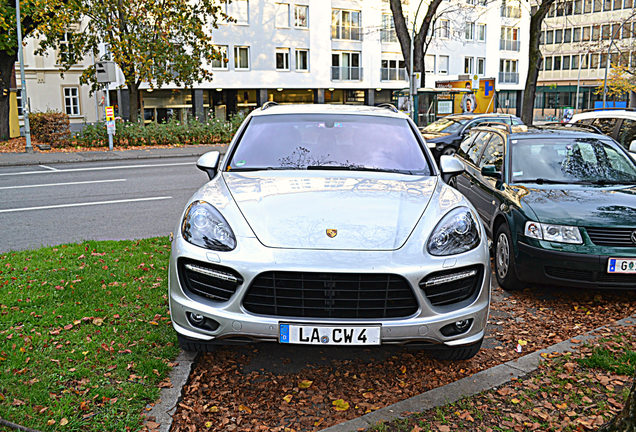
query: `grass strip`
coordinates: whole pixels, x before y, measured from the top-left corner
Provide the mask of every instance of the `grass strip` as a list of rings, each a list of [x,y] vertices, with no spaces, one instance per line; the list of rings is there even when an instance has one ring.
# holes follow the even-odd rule
[[[0,417],[25,426],[46,431],[119,431],[140,429],[143,407],[158,398],[160,387],[171,385],[166,378],[178,353],[175,334],[170,324],[167,300],[167,270],[170,245],[166,237],[133,241],[93,241],[25,251],[0,254],[0,410]]]

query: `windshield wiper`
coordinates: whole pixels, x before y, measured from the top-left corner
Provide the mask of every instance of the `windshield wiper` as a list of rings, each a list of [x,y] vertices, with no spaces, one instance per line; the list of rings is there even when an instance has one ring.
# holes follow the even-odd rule
[[[412,175],[417,174],[423,175],[415,171],[395,169],[387,169],[367,167],[355,166],[349,166],[327,165],[310,165],[305,168],[308,170],[331,170],[354,171],[359,171],[382,172],[406,174]]]
[[[290,167],[239,167],[237,168],[232,168],[227,171],[228,172],[240,172],[257,171],[278,170],[298,170],[302,168]]]
[[[514,182],[517,183],[526,183],[547,184],[561,184],[578,183],[576,182],[554,180],[542,178],[535,178],[533,179],[515,179]]]
[[[604,179],[600,179],[598,180],[593,180],[585,182],[586,183],[597,185],[632,185],[636,184],[636,180],[629,181],[609,180]]]

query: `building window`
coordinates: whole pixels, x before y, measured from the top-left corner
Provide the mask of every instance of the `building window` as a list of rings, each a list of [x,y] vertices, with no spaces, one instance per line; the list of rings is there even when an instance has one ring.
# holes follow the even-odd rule
[[[405,63],[403,60],[387,59],[383,59],[381,62],[381,81],[395,81],[400,80],[405,81],[407,80],[407,76],[405,68]]]
[[[552,69],[552,57],[550,56],[544,58],[544,70],[547,71],[551,71]]]
[[[393,18],[392,14],[383,14],[382,17],[381,40],[381,42],[390,43],[394,43],[398,41]]]
[[[425,55],[425,73],[435,74],[435,55],[427,55],[429,54]]]
[[[608,40],[610,39],[610,35],[611,29],[610,25],[602,25],[601,30],[601,34],[602,40]]]
[[[78,87],[65,87],[63,91],[64,91],[64,97],[65,111],[67,115],[72,116],[76,116],[80,115],[79,100],[79,91]]]
[[[559,55],[555,56],[554,55],[553,65],[553,69],[554,71],[558,71],[561,70],[561,56]]]
[[[563,41],[564,43],[568,43],[572,42],[572,29],[570,28],[566,28],[564,31],[563,37]]]
[[[450,21],[448,20],[440,20],[439,22],[438,35],[441,38],[449,38],[450,36]]]
[[[304,5],[296,5],[294,8],[294,26],[298,28],[308,28],[308,6]]]
[[[250,65],[249,56],[249,47],[243,46],[234,46],[234,66],[236,70],[245,70],[249,69]]]
[[[332,53],[332,80],[340,80],[357,81],[362,79],[362,69],[360,66],[360,52],[341,52],[339,53]]]
[[[228,69],[228,45],[218,45],[214,47],[218,54],[218,57],[213,60],[211,66],[216,69]]]
[[[575,70],[579,68],[579,55],[572,55],[571,58],[571,63],[570,65],[572,70]]]
[[[572,36],[572,42],[580,42],[581,38],[581,28],[579,27],[577,27],[573,29]]]
[[[500,46],[500,50],[519,51],[520,49],[520,44],[518,39],[519,35],[519,29],[514,27],[505,27],[501,26]],[[553,43],[553,31],[546,31],[546,43]]]
[[[593,25],[592,28],[592,33],[591,40],[596,41],[600,40],[600,30],[601,26],[599,25]]]
[[[236,24],[249,24],[249,0],[233,0],[230,2],[224,0],[223,3],[226,14],[235,20]]]
[[[281,28],[286,28],[290,27],[290,5],[286,3],[276,3],[276,27]]]
[[[582,28],[582,41],[587,42],[585,41],[590,41],[591,35],[591,28],[588,26]]]
[[[573,12],[576,16],[577,15],[582,13],[582,0],[574,0],[574,8]]]
[[[500,63],[499,82],[504,83],[512,83],[516,84],[519,82],[518,65],[518,60],[513,60],[501,59]]]
[[[485,75],[485,63],[486,59],[484,58],[477,58],[477,74],[480,75]]]
[[[344,10],[334,9],[332,12],[332,39],[358,40],[362,40],[361,23],[361,12],[353,10]]]
[[[564,55],[562,61],[562,70],[570,70],[570,61],[571,57],[568,55]]]
[[[447,75],[449,72],[449,56],[444,55],[440,55],[439,57],[438,70],[438,74],[443,75]]]
[[[475,27],[475,23],[467,22],[465,26],[465,39],[468,40],[474,40]]]
[[[64,32],[62,39],[59,41],[58,50],[58,64],[63,64],[67,63],[70,59],[72,55],[73,48],[71,32]]]
[[[17,89],[16,92],[17,106],[17,110],[18,116],[23,116],[22,98],[22,94],[21,89]]]
[[[308,49],[295,49],[295,66],[297,71],[309,71],[309,66],[308,62],[309,62]]]
[[[554,32],[553,30],[549,30],[547,31],[546,32],[546,44],[553,44],[554,42]]]
[[[556,30],[555,31],[554,38],[554,42],[555,44],[559,44],[563,42],[563,31],[564,30],[558,29]]]
[[[276,48],[276,70],[283,71],[289,71],[289,48]]]
[[[477,40],[481,42],[485,42],[486,40],[486,24],[478,24],[477,27]]]
[[[464,73],[467,74],[472,74],[473,72],[473,68],[474,58],[472,57],[464,57]]]

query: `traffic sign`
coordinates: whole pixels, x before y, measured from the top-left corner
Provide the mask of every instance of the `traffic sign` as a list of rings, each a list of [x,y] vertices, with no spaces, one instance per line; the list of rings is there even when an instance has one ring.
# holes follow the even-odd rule
[[[114,135],[115,133],[116,127],[115,120],[108,120],[106,126],[107,124],[107,134],[110,135]]]
[[[105,109],[105,113],[106,121],[110,121],[115,119],[114,110],[114,106],[106,106]]]

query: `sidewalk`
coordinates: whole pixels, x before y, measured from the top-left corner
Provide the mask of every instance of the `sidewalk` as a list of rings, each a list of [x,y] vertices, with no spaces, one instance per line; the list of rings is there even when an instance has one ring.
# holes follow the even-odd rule
[[[0,167],[32,165],[83,162],[121,160],[188,157],[199,156],[209,151],[217,150],[223,153],[226,149],[226,145],[213,145],[205,146],[191,146],[166,148],[139,149],[119,151],[62,152],[6,153],[0,153]]]

